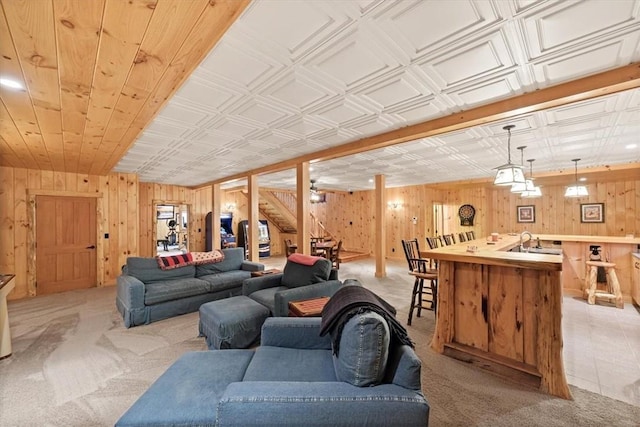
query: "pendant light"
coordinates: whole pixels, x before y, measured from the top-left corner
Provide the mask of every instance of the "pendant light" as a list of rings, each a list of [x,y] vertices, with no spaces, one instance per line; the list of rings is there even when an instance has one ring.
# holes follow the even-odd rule
[[[565,197],[575,198],[588,196],[588,191],[586,186],[578,186],[577,166],[577,162],[582,159],[572,159],[573,162],[575,162],[575,185],[566,188]]]
[[[535,159],[528,159],[527,161],[529,162],[530,166],[530,179],[526,182],[530,182],[533,188],[532,190],[528,190],[521,193],[521,197],[524,198],[534,198],[541,197],[542,194],[539,186],[535,186],[533,183],[532,166],[532,164]]]
[[[503,186],[510,186],[517,183],[524,183],[525,179],[522,166],[518,166],[511,163],[510,150],[511,129],[513,129],[516,125],[507,125],[502,128],[508,132],[508,163],[505,164],[496,168],[497,170],[496,176],[494,181],[494,185]]]
[[[526,191],[533,191],[534,187],[533,181],[529,179],[522,183],[517,183],[512,185],[511,190],[512,193],[522,193]],[[521,151],[521,167],[524,167],[523,153],[526,146],[520,146],[516,148]]]

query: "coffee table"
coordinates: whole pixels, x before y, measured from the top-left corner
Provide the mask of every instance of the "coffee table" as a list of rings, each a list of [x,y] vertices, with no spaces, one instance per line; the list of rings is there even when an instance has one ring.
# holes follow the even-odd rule
[[[321,297],[312,299],[296,301],[289,302],[289,317],[320,317],[325,304],[329,301],[330,297]]]

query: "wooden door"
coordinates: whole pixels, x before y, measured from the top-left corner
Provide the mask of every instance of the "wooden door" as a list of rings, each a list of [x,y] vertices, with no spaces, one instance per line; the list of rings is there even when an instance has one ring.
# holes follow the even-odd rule
[[[93,287],[97,285],[96,272],[96,199],[87,197],[71,197],[37,196],[36,201],[36,293],[40,295]]]

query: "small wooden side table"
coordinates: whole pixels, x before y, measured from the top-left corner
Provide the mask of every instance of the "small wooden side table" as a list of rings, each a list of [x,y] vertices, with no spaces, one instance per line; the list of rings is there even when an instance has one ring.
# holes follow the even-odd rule
[[[323,309],[326,304],[330,298],[328,297],[322,297],[318,298],[289,302],[289,317],[320,317]]]
[[[251,273],[251,277],[259,277],[271,274],[275,274],[280,273],[283,271],[273,268],[275,269],[270,269],[258,271],[252,271]]]

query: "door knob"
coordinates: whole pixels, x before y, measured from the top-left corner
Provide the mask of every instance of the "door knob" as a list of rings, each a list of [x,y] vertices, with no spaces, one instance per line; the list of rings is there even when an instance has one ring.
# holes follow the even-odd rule
[[[95,245],[91,245],[91,246],[86,247],[86,249],[95,249],[96,247]]]

